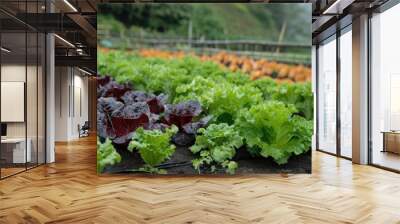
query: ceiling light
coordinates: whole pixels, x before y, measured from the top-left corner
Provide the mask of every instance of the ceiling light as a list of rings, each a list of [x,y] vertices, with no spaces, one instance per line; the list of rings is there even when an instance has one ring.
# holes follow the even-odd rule
[[[65,4],[69,6],[74,12],[78,12],[78,10],[67,0],[63,0]]]
[[[332,10],[337,11],[337,8],[336,8],[338,5],[340,1],[341,0],[336,0],[333,4],[328,7],[323,13],[324,14],[334,14],[332,11]]]
[[[354,2],[356,0],[337,0],[327,8],[322,14],[326,15],[329,14],[342,14],[344,9],[346,8]]]
[[[2,52],[3,51],[7,53],[10,53],[12,51],[6,48],[2,47],[0,48]]]
[[[70,42],[60,36],[56,34],[53,35],[68,45],[73,48],[75,48],[75,45],[74,45]]]
[[[77,48],[76,51],[78,55],[83,55],[84,54],[83,49],[79,48]]]
[[[84,73],[90,76],[93,75],[87,71],[82,69],[78,67],[78,71],[79,70]]]

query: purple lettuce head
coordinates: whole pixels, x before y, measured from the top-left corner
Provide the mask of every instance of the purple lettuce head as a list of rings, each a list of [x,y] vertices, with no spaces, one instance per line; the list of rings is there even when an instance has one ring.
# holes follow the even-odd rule
[[[97,124],[99,129],[98,133],[100,137],[108,138],[112,139],[115,144],[127,144],[131,139],[133,132],[139,127],[149,125],[150,110],[146,102],[139,102],[127,105],[117,100],[113,97],[108,97],[106,98],[98,98],[98,108],[97,112],[98,118]]]
[[[154,94],[142,92],[143,91],[128,91],[121,97],[122,101],[126,104],[131,104],[137,102],[146,102],[150,108],[150,112],[158,114],[163,112],[164,110],[164,105],[166,101],[167,97],[164,95],[155,96]]]
[[[132,89],[131,85],[127,84],[119,84],[116,82],[110,79],[110,77],[106,76],[97,79],[97,85],[98,83],[97,90],[97,94],[98,98],[103,97],[114,97],[118,99],[120,99],[127,91],[131,91]]]
[[[202,109],[200,103],[196,101],[189,101],[181,103],[174,105],[166,105],[165,116],[164,118],[167,124],[171,125],[173,124],[182,129],[184,125],[190,123],[194,117],[198,116],[202,111]]]

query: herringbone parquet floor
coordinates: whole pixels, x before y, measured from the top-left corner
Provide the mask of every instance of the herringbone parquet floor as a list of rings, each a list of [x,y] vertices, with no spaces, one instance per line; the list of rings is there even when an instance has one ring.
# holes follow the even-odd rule
[[[0,223],[119,223],[169,223],[173,224],[186,223],[309,223],[366,223],[377,224],[400,223],[400,175],[367,166],[352,165],[351,162],[318,152],[313,153],[313,175],[266,175],[234,177],[170,177],[96,176],[95,165],[95,138],[87,138],[81,141],[57,145],[57,163],[43,166],[19,175],[0,181]]]

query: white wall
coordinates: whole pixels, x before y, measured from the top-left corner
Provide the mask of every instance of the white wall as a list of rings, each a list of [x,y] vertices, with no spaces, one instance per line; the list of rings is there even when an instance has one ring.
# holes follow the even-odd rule
[[[29,75],[36,74],[36,66],[29,66],[25,67],[25,65],[11,64],[4,64],[1,68],[1,81],[7,82],[8,81],[13,82],[17,81],[18,82],[26,82],[25,78],[26,74],[26,68]],[[7,122],[8,126],[7,129],[7,133],[9,137],[25,137],[25,122]],[[27,100],[28,106],[36,107],[36,88],[27,88]],[[28,122],[35,121],[34,124],[29,124],[28,127],[29,128],[35,125],[34,129],[36,129],[36,113],[28,113]],[[36,86],[36,80],[28,80],[29,84]],[[7,108],[2,108],[2,110],[7,110]],[[29,105],[33,102],[33,105]],[[28,135],[29,137],[29,132]]]
[[[26,72],[25,69],[26,69],[25,65],[11,64],[7,64],[9,65],[2,65],[1,68],[1,81],[12,81],[25,82],[25,76]],[[7,123],[7,136],[10,137],[25,137],[25,123],[23,122],[9,122],[11,123]],[[8,108],[1,108],[1,110],[5,110]]]
[[[76,75],[77,70],[75,70],[74,81],[73,86],[74,84],[74,96],[72,96],[74,100],[74,108],[72,108],[73,113],[72,126],[71,135],[72,133],[73,138],[80,137],[77,135],[79,135],[77,127],[79,125],[83,125],[85,121],[88,121],[88,78],[82,75],[82,74],[79,70],[77,75]]]
[[[45,126],[44,113],[44,87],[43,79],[44,75],[40,67],[28,65],[26,68],[25,64],[3,64],[1,67],[2,82],[22,82],[26,83],[26,107],[23,101],[23,105],[19,112],[24,114],[26,109],[26,120],[19,122],[5,122],[7,125],[7,137],[12,138],[25,138],[26,135],[29,140],[29,142],[32,153],[32,162],[36,162],[37,158],[39,163],[44,163],[45,145],[44,137],[45,133],[44,126]],[[1,107],[2,112],[13,113],[12,108],[8,107]],[[24,94],[24,89],[20,90],[20,94]],[[2,98],[8,96],[2,94]],[[27,82],[25,79],[27,76]],[[18,110],[15,107],[14,110]],[[2,92],[4,94],[3,89]]]
[[[70,80],[69,73],[69,68],[65,67],[56,67],[55,70],[55,141],[67,141],[68,139],[69,126],[68,122],[69,112],[69,103],[68,105],[69,95],[68,97]]]
[[[56,129],[55,136],[55,141],[70,141],[79,138],[78,125],[83,125],[85,121],[88,121],[88,78],[84,76],[84,73],[80,72],[78,69],[70,67],[56,67],[56,75],[55,108],[55,125]]]

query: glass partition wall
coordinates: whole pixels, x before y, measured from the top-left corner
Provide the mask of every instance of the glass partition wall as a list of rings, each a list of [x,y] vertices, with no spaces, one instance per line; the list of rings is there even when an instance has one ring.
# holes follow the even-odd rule
[[[340,81],[339,93],[340,99],[340,105],[339,109],[340,113],[339,117],[340,123],[340,153],[342,157],[352,158],[352,37],[351,26],[349,26],[341,31],[339,55]]]
[[[336,89],[337,91],[336,82],[337,77],[336,70],[336,36],[333,36],[318,46],[318,80],[318,148],[319,150],[334,154],[336,153],[336,135],[337,131],[336,118]]]
[[[0,108],[1,112],[1,125],[2,129],[0,149],[2,162],[1,171],[1,176],[4,177],[26,170],[26,161],[30,163],[30,151],[25,149],[30,146],[26,144],[26,122],[25,113],[26,77],[27,73],[26,60],[27,55],[26,48],[26,33],[22,32],[12,32],[8,33],[2,32],[1,37],[2,56],[1,57],[1,100],[1,104]]]
[[[0,12],[0,45],[1,49],[0,66],[0,88],[1,92],[0,103],[1,138],[0,151],[0,178],[2,179],[15,174],[45,163],[45,56],[45,35],[31,27],[19,21],[7,14]],[[34,12],[35,7],[30,6],[29,11],[24,2],[20,2],[18,6],[26,8],[26,12]]]
[[[320,43],[317,49],[317,116],[317,150],[349,159],[352,157],[352,74],[352,30],[350,25]]]
[[[400,66],[398,54],[400,51],[400,33],[398,30],[398,21],[400,21],[400,3],[383,12],[373,15],[371,19],[371,55],[370,112],[370,139],[372,143],[370,151],[370,163],[377,166],[397,171],[400,171],[400,77]]]
[[[375,10],[369,18],[368,35],[369,43],[368,78],[368,132],[369,136],[368,143],[368,164],[400,173],[400,66],[398,54],[400,50],[400,33],[398,29],[398,21],[400,21],[400,4],[388,2]],[[351,24],[345,28],[337,32],[335,36],[328,39],[317,45],[317,94],[318,98],[317,105],[317,150],[326,152],[348,159],[352,158],[352,31]]]

